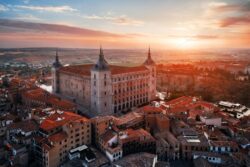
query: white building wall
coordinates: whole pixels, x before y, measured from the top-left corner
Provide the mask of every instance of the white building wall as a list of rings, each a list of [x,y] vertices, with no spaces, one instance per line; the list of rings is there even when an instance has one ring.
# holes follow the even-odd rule
[[[59,94],[76,100],[77,103],[89,109],[93,112],[99,115],[109,115],[114,113],[115,109],[117,113],[123,111],[129,110],[133,107],[137,107],[154,99],[156,94],[156,69],[155,65],[147,66],[149,70],[141,71],[137,71],[112,75],[110,71],[91,71],[91,76],[86,76],[58,71],[60,73],[56,74],[56,69],[52,70],[52,75],[53,81],[52,85],[54,94],[58,90],[60,90]],[[59,86],[56,86],[56,82],[57,78],[59,81]],[[132,82],[133,88],[132,92],[130,89]],[[120,86],[121,92],[118,92],[119,88]],[[114,91],[117,91],[117,94],[115,95]]]
[[[80,104],[85,107],[89,108],[90,106],[90,98],[89,98],[91,94],[90,89],[91,88],[90,83],[90,77],[79,76],[70,74],[62,73],[60,73],[60,93],[64,96],[71,97],[69,98],[75,99],[76,103]]]
[[[113,113],[112,110],[112,89],[111,72],[109,71],[93,71],[95,70],[91,71],[91,111],[96,113],[99,115],[109,115]]]
[[[149,89],[149,100],[151,101],[155,99],[156,97],[156,66],[154,65],[149,65],[145,66],[149,69],[150,73],[149,82],[148,81]]]
[[[122,150],[119,151],[114,153],[113,154],[107,151],[105,151],[106,155],[111,162],[117,161],[118,160],[122,158]]]
[[[201,115],[200,119],[201,117],[201,121],[207,125],[221,126],[221,122],[222,122],[221,118],[210,118],[202,117]]]

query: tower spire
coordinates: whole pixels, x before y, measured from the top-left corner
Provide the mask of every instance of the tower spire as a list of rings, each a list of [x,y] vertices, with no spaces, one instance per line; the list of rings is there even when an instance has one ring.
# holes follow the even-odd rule
[[[58,53],[58,47],[56,50],[56,60],[54,61],[59,62]]]
[[[59,60],[58,53],[58,47],[56,50],[55,63],[54,61],[53,66],[57,68],[57,67],[61,67],[62,66]]]
[[[98,55],[103,55],[102,45],[100,45],[100,54]]]
[[[98,60],[93,69],[96,70],[108,70],[108,64],[106,60],[105,59],[102,47],[100,44],[100,51]]]
[[[150,44],[148,50],[148,55],[146,61],[145,60],[144,65],[151,65],[156,63],[152,60],[151,55],[151,51]]]
[[[150,46],[149,44],[148,55],[148,60],[150,58],[151,60],[151,53]]]

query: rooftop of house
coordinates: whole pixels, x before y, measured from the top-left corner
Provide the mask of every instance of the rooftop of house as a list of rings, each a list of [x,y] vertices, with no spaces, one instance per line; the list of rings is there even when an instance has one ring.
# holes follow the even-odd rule
[[[232,141],[210,141],[209,144],[210,142],[210,146],[217,147],[225,147],[238,148],[238,144],[236,142]]]
[[[190,110],[193,109],[205,109],[205,108],[213,110],[217,109],[217,107],[212,103],[208,103],[210,102],[203,101],[196,97],[188,96],[183,96],[169,101],[164,104],[164,106],[166,106],[171,109],[174,108],[185,108]]]
[[[101,139],[103,143],[108,143],[111,139],[117,135],[117,133],[112,130],[109,130],[107,131],[103,134],[100,136],[100,140]]]
[[[48,103],[59,108],[71,109],[75,108],[75,104],[67,100],[63,100],[54,95],[51,94],[40,88],[36,88],[34,89],[28,90],[23,92],[22,96],[26,98],[27,99],[38,101],[45,102],[43,103]]]
[[[62,131],[63,132],[59,132],[48,137],[48,140],[54,142],[59,142],[65,140],[63,139],[67,139],[68,136],[67,133]]]
[[[184,135],[178,136],[178,140],[184,145],[200,146],[207,146],[208,148],[209,144],[208,141],[204,135],[202,134],[197,135],[199,134],[196,135],[198,136],[186,136]]]
[[[115,119],[114,120],[115,125],[118,126],[119,126],[131,123],[136,122],[142,119],[143,119],[143,118],[142,114],[141,114],[137,112],[129,112],[129,113]]]
[[[146,106],[145,106],[139,109],[139,112],[142,112],[146,114],[160,113],[164,112],[163,111],[161,108],[148,105]]]
[[[68,123],[73,122],[84,122],[89,121],[89,119],[85,117],[75,114],[71,112],[66,112],[58,111],[53,114],[52,114],[48,117],[41,123],[40,128],[46,131],[48,131],[58,127],[60,127]]]
[[[94,64],[87,64],[83,65],[78,65],[62,67],[59,71],[62,72],[72,74],[78,75],[89,76],[91,75],[91,69],[93,68]],[[141,65],[142,66],[129,67],[123,66],[109,65],[109,70],[110,70],[112,75],[127,73],[138,72],[148,71],[148,70],[145,66]]]
[[[122,143],[123,143],[136,140],[137,139],[141,140],[139,139],[142,137],[144,138],[142,139],[149,141],[149,140],[153,141],[155,140],[153,136],[148,132],[145,130],[141,128],[139,129],[134,130],[132,129],[127,129],[119,133],[119,138]]]
[[[19,129],[23,131],[24,132],[30,132],[37,131],[39,127],[38,123],[34,120],[25,120],[27,121],[22,121],[10,124],[8,127],[8,130],[15,130]]]
[[[103,122],[111,120],[113,120],[115,117],[109,115],[107,116],[97,116],[93,118],[91,118],[91,121],[93,122],[100,123],[98,122]]]
[[[213,129],[210,129],[203,127],[204,128],[203,131],[206,137],[211,140],[226,140],[228,137],[217,128],[214,127]]]
[[[114,162],[114,164],[122,167],[131,166],[136,167],[149,166],[153,166],[155,158],[158,157],[154,154],[147,153],[141,152],[143,153],[138,153],[129,155],[119,160]]]

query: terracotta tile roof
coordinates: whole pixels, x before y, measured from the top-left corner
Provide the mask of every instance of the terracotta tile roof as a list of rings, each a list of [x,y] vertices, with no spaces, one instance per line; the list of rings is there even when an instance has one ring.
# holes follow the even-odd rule
[[[28,99],[32,101],[38,101],[47,104],[49,104],[54,107],[65,110],[74,110],[75,106],[75,104],[67,100],[64,100],[60,99],[56,96],[47,92],[40,88],[35,88],[37,89],[33,89],[25,91],[22,93],[22,97],[26,99]]]
[[[10,124],[10,126],[8,128],[9,130],[20,129],[25,132],[36,131],[38,130],[38,125],[36,121],[34,120],[26,120],[28,121],[23,121],[15,123]]]
[[[68,110],[70,110],[76,107],[75,104],[74,104],[71,102],[67,100],[63,100],[53,97],[52,98],[48,98],[47,102],[51,104],[52,104],[52,106],[63,109]]]
[[[169,101],[165,103],[167,104],[165,105],[176,106],[178,105],[178,106],[182,105],[183,107],[183,105],[191,103],[193,101],[193,97],[189,96],[183,96]]]
[[[145,113],[162,113],[163,111],[161,108],[148,105],[141,108],[143,109],[141,111]]]
[[[48,140],[54,142],[59,142],[67,138],[68,136],[66,132],[60,132],[58,133],[57,133],[48,137]]]
[[[232,141],[210,141],[210,145],[216,147],[227,147],[238,148],[238,144],[236,142]]]
[[[60,68],[59,72],[60,71],[66,73],[78,75],[90,76],[91,74],[91,70],[94,65],[95,64],[86,64],[84,65],[77,65],[64,67]],[[142,71],[148,71],[148,69],[144,66],[129,67],[121,66],[109,65],[109,70],[110,68],[111,72],[112,75],[126,73]]]
[[[61,112],[63,113],[56,112],[56,113],[51,115],[48,117],[41,123],[40,128],[46,131],[62,126],[70,122],[76,122],[81,121],[85,122],[90,120],[85,117],[83,117],[79,115],[75,114],[71,112]]]
[[[104,134],[100,136],[100,139],[105,143],[106,143],[116,135],[116,133],[112,130],[108,130],[108,131],[104,133]]]
[[[120,141],[121,139],[122,143],[125,143],[131,141],[143,139],[149,141],[147,140],[152,140],[152,141],[156,140],[151,136],[151,134],[145,130],[141,128],[141,129],[134,130],[132,129],[127,129],[124,131],[122,132],[127,136],[125,137],[121,137],[120,135]]]
[[[29,90],[23,92],[22,95],[23,97],[28,98],[34,100],[41,101],[45,101],[46,98],[49,97],[50,94],[42,89],[41,88],[38,88]]]
[[[115,119],[114,120],[116,126],[120,126],[121,125],[130,123],[135,122],[139,120],[143,119],[143,115],[139,113],[135,112],[131,112]]]

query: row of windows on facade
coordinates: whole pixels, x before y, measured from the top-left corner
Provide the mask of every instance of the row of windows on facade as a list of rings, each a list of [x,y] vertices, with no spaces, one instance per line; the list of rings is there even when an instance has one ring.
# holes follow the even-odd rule
[[[116,106],[117,102],[118,101],[118,103],[123,103],[131,101],[136,100],[140,98],[147,98],[148,94],[146,93],[144,94],[137,95],[139,94],[136,95],[138,96],[130,96],[130,98],[128,97],[125,99],[124,97],[121,102],[120,98],[119,100],[118,100],[114,100],[114,103]]]
[[[114,91],[115,96],[116,95],[118,91],[118,93],[124,93],[136,90],[141,89],[148,88],[148,84],[141,84],[143,85],[131,86],[122,88],[124,89],[118,88],[117,90],[117,87]]]
[[[131,101],[127,101],[126,106],[125,103],[125,99],[123,100],[123,104],[118,106],[115,106],[114,109],[116,111],[118,107],[118,111],[119,110],[135,106],[140,104],[145,103],[148,101],[148,98],[146,97],[132,101],[131,99]],[[105,101],[104,104],[105,108],[107,105],[107,104]],[[94,102],[95,107],[96,106],[96,102]],[[117,105],[116,101],[115,100],[115,105]],[[120,102],[119,100],[119,104],[121,104]]]
[[[83,91],[85,90],[85,87],[81,85],[82,86],[78,86],[78,84],[75,84],[71,82],[70,83],[66,82],[64,82],[65,87],[71,87],[77,89],[79,88],[77,87],[82,87]]]
[[[134,86],[126,86],[128,85],[123,86],[123,91],[124,93],[127,88],[127,91],[134,91],[132,90],[147,88],[148,86],[148,84],[146,83],[140,83],[142,84],[138,84]],[[122,90],[121,85],[118,85],[118,88],[116,87],[115,86],[114,91],[115,95],[117,93],[116,90],[117,92],[117,88],[120,94],[121,92],[121,88]],[[107,84],[105,80],[104,82],[104,86],[108,85]],[[96,82],[94,80],[94,86],[96,86]]]
[[[143,99],[131,101],[126,103],[121,104],[123,105],[118,105],[114,106],[114,113],[116,113],[118,111],[124,110],[132,107],[135,106],[148,102],[148,99],[147,98],[143,98]]]
[[[78,84],[74,84],[71,82],[69,86],[69,83],[65,82],[64,81],[65,87],[75,87],[73,88],[78,89],[79,85],[78,87]],[[142,87],[145,87],[149,85],[145,83],[142,83]],[[104,86],[107,86],[107,81],[102,82],[104,83]],[[82,90],[79,91],[82,91],[83,90],[84,92],[85,88],[84,86],[79,86],[82,87]],[[96,86],[96,82],[95,80],[93,85]],[[119,84],[118,86],[120,86]]]
[[[140,77],[144,77],[150,75],[147,73],[142,73],[140,74],[136,73],[138,74],[129,75],[122,77],[113,78],[112,81],[116,82],[117,81],[127,80],[131,79],[135,79]],[[104,75],[104,79],[107,79],[107,75],[105,73]],[[94,74],[94,79],[96,79],[96,74]]]
[[[108,85],[107,84],[107,81],[104,81],[104,86]],[[93,85],[96,86],[96,82],[95,80]]]
[[[127,87],[127,92],[125,88],[123,89],[114,90],[114,95],[117,95],[119,92],[119,94],[124,93],[132,92],[136,90],[137,90],[136,87],[136,86],[134,87]],[[139,86],[141,87],[137,86],[137,87],[139,90],[139,88],[143,90],[144,87]],[[104,91],[104,95],[107,95],[107,93],[108,92]],[[146,97],[146,93],[143,93],[144,94],[139,96],[141,96],[145,95]],[[94,92],[94,95],[96,95],[96,89]],[[145,89],[144,89],[144,92],[148,91]]]
[[[76,139],[75,140],[76,143],[80,141],[80,138],[78,138]],[[89,142],[89,135],[87,135],[87,142]],[[73,142],[75,141],[71,140],[71,144],[73,144]],[[67,144],[63,146],[65,147],[66,148],[67,148]],[[83,135],[82,140],[84,140],[84,136]],[[62,142],[58,143],[61,145],[62,145]],[[71,136],[71,139],[73,139],[73,136]],[[67,142],[67,139],[65,139],[66,141],[64,142]],[[77,137],[80,135],[76,136]]]
[[[147,77],[150,75],[148,74],[144,73],[146,74],[138,74],[130,76],[123,77],[113,78],[112,81],[114,82],[116,82],[119,81],[117,82],[122,81],[134,79],[137,79],[143,77]]]
[[[113,156],[113,158],[117,157],[121,155],[121,152],[117,153],[116,152]]]

